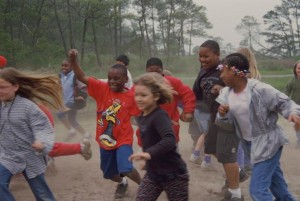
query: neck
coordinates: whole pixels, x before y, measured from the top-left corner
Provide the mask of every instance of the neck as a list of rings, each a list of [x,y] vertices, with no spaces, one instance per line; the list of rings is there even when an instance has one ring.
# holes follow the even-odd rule
[[[245,88],[247,84],[247,78],[243,79],[241,79],[237,82],[236,82],[235,86],[232,87],[234,92],[234,93],[238,93],[242,92]]]

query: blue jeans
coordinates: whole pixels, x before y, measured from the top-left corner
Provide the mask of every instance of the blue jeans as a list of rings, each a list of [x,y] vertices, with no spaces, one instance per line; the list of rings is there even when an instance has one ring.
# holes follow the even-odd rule
[[[251,180],[250,185],[250,192],[251,198],[255,201],[273,201],[273,196],[275,197],[275,201],[297,201],[293,197],[288,190],[288,186],[284,178],[283,173],[280,167],[280,159],[282,151],[282,146],[273,157],[267,160],[254,164],[252,172]]]
[[[37,201],[55,201],[55,199],[45,180],[44,175],[45,174],[41,174],[34,178],[30,179],[27,176],[25,172],[23,172],[23,174],[29,185]],[[11,179],[13,175],[2,165],[0,163],[0,201],[15,201],[14,197],[13,196],[9,189],[9,184]]]

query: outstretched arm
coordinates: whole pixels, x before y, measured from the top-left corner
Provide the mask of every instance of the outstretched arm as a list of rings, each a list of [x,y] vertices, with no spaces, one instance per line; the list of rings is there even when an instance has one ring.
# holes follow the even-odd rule
[[[72,67],[76,77],[78,80],[87,85],[88,85],[88,79],[89,77],[85,75],[84,71],[81,69],[78,63],[77,57],[78,53],[79,52],[75,49],[71,49],[68,54],[69,58],[69,62]]]

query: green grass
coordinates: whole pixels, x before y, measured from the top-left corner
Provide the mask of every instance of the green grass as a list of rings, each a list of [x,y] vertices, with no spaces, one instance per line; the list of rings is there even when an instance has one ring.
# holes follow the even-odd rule
[[[280,77],[276,78],[262,78],[262,81],[268,84],[269,84],[275,88],[281,91],[283,91],[284,88],[289,79],[291,79],[291,77]]]

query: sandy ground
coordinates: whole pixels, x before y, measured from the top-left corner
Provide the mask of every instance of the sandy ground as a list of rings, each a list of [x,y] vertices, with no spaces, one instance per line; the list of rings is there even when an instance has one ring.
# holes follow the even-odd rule
[[[102,173],[99,166],[99,151],[98,146],[94,140],[92,140],[93,158],[87,162],[79,155],[55,158],[55,168],[51,168],[47,171],[46,176],[47,181],[55,196],[58,201],[109,201],[114,200],[113,195],[117,184],[102,178]],[[224,183],[224,172],[220,164],[213,160],[213,169],[209,170],[202,169],[200,166],[187,162],[192,149],[192,140],[187,132],[188,124],[182,123],[181,130],[181,140],[179,146],[180,152],[183,158],[187,163],[190,176],[189,193],[190,201],[217,201],[223,198],[213,192],[219,191]],[[291,143],[290,145],[285,146],[281,160],[283,170],[291,192],[293,193],[297,200],[300,200],[300,193],[299,158],[300,160],[299,150],[294,148],[296,138],[291,124],[280,118],[280,123],[287,132]],[[13,180],[11,184],[11,189],[17,201],[33,201],[34,198],[26,182],[27,181]],[[90,107],[80,111],[79,118],[81,123],[90,133],[94,133],[95,129],[95,122],[93,109]],[[136,193],[137,185],[130,181],[128,191],[123,201],[129,201],[134,200]],[[65,130],[60,123],[56,120],[57,141],[61,141],[65,136]],[[249,180],[241,184],[242,192],[245,196],[245,200],[251,200],[248,191],[248,186]],[[78,142],[82,140],[81,136],[79,135],[72,140],[72,142]],[[158,200],[163,201],[167,200],[166,195],[163,193]],[[139,170],[140,174],[143,175],[144,171]],[[134,149],[138,150],[135,144]]]

